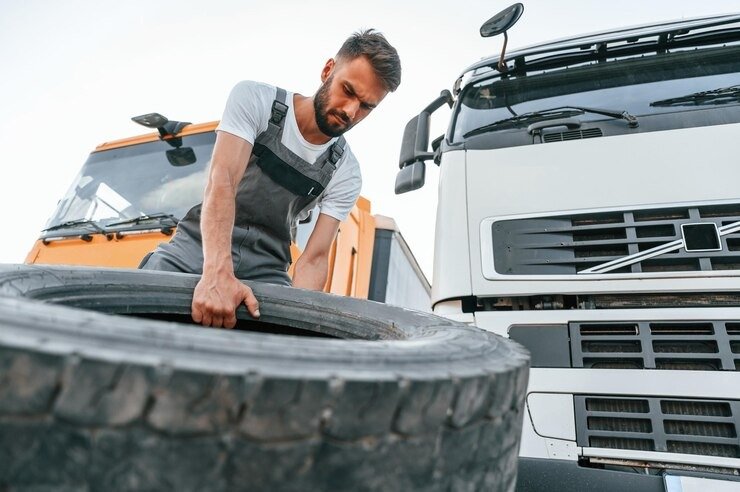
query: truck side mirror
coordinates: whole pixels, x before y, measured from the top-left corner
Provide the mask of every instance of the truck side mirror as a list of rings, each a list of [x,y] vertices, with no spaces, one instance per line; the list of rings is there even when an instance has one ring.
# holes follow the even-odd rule
[[[418,115],[411,119],[405,127],[400,154],[399,163],[400,170],[397,176],[395,188],[395,193],[400,194],[420,188],[424,185],[425,172],[424,161],[434,158],[434,153],[428,151],[429,141],[429,121],[432,113],[445,104],[452,106],[454,100],[449,90],[445,90]]]
[[[425,182],[425,174],[426,164],[422,161],[417,161],[401,169],[397,175],[395,185],[395,194],[401,194],[421,188]]]
[[[524,7],[522,3],[516,3],[498,13],[483,24],[480,29],[480,35],[483,37],[491,37],[503,33],[504,35],[504,43],[497,67],[500,73],[507,71],[507,67],[505,59],[506,50],[508,42],[508,36],[507,32],[519,19],[523,13]]]
[[[420,114],[412,118],[407,124],[404,131],[399,161],[399,165],[401,168],[413,162],[420,160],[426,160],[432,158],[432,154],[428,153],[429,126],[430,112],[422,111]]]
[[[524,10],[524,6],[520,3],[516,3],[498,13],[483,24],[480,29],[480,35],[483,37],[491,37],[505,32],[513,26],[520,18]]]

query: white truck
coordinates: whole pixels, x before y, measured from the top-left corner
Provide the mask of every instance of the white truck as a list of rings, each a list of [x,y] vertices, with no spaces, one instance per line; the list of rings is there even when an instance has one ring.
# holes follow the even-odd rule
[[[396,193],[403,193],[423,186],[426,160],[440,166],[432,295],[433,311],[515,339],[531,350],[532,362],[520,453],[518,490],[740,491],[740,88],[740,17],[739,13],[613,30],[546,43],[484,59],[466,68],[455,84],[409,122],[404,135]],[[482,26],[483,36],[503,33],[521,16],[523,6],[517,3]],[[430,114],[448,102],[453,110],[447,131],[428,148]]]

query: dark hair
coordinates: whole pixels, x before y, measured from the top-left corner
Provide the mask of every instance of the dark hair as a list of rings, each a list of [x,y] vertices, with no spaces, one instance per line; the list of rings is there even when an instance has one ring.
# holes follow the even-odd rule
[[[355,32],[344,42],[336,56],[337,60],[352,60],[361,56],[365,56],[372,66],[376,74],[380,78],[386,89],[391,92],[395,91],[401,82],[401,65],[397,51],[387,40],[384,35],[372,28]]]

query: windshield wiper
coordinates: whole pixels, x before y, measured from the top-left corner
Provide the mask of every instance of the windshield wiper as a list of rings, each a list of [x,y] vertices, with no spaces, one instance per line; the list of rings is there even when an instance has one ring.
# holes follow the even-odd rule
[[[598,114],[618,119],[623,119],[627,121],[629,127],[634,128],[639,126],[637,118],[629,113],[625,110],[614,110],[598,108],[592,108],[576,106],[563,106],[560,107],[526,113],[510,117],[475,129],[463,135],[464,138],[499,129],[516,126],[528,123],[534,120],[546,119],[563,118],[589,113]]]
[[[161,226],[164,222],[169,222],[168,227],[177,226],[179,220],[171,214],[159,213],[147,214],[131,219],[114,223],[110,223],[106,225],[107,228],[128,225],[138,225],[144,223],[154,222]]]
[[[514,128],[521,125],[525,125],[533,120],[548,119],[564,118],[582,114],[584,112],[572,110],[568,111],[563,111],[558,108],[552,110],[548,110],[525,113],[497,121],[472,130],[463,135],[464,138],[496,130],[510,128]]]
[[[655,101],[649,104],[650,106],[657,107],[682,106],[689,105],[718,105],[735,102],[740,102],[740,85],[733,86],[694,93],[678,97]]]
[[[85,227],[95,230],[93,232],[104,233],[105,231],[97,222],[89,219],[77,219],[75,220],[67,221],[51,227],[42,230],[41,232],[48,232],[56,230],[78,228]]]

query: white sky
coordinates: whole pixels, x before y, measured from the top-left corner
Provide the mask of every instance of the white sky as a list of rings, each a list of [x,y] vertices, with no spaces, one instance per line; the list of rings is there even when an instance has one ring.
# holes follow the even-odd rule
[[[321,67],[352,31],[369,26],[381,30],[398,50],[403,64],[403,83],[361,124],[346,135],[363,168],[363,195],[372,200],[373,212],[394,217],[427,275],[431,278],[438,170],[429,164],[425,189],[397,197],[393,193],[401,137],[406,122],[444,89],[450,87],[463,68],[482,57],[500,51],[502,38],[481,39],[477,31],[484,20],[509,5],[509,1],[427,1],[376,0],[372,2],[331,1],[174,0],[64,0],[0,0],[0,221],[0,263],[22,262],[56,205],[92,149],[102,142],[143,133],[143,128],[130,121],[131,116],[157,111],[172,119],[196,122],[219,120],[229,90],[239,79],[259,80],[310,96],[318,88]],[[540,42],[608,28],[740,10],[738,0],[624,0],[609,2],[593,0],[529,0],[519,23],[510,31],[510,50]],[[433,122],[433,138],[444,131],[448,111],[440,110]]]

